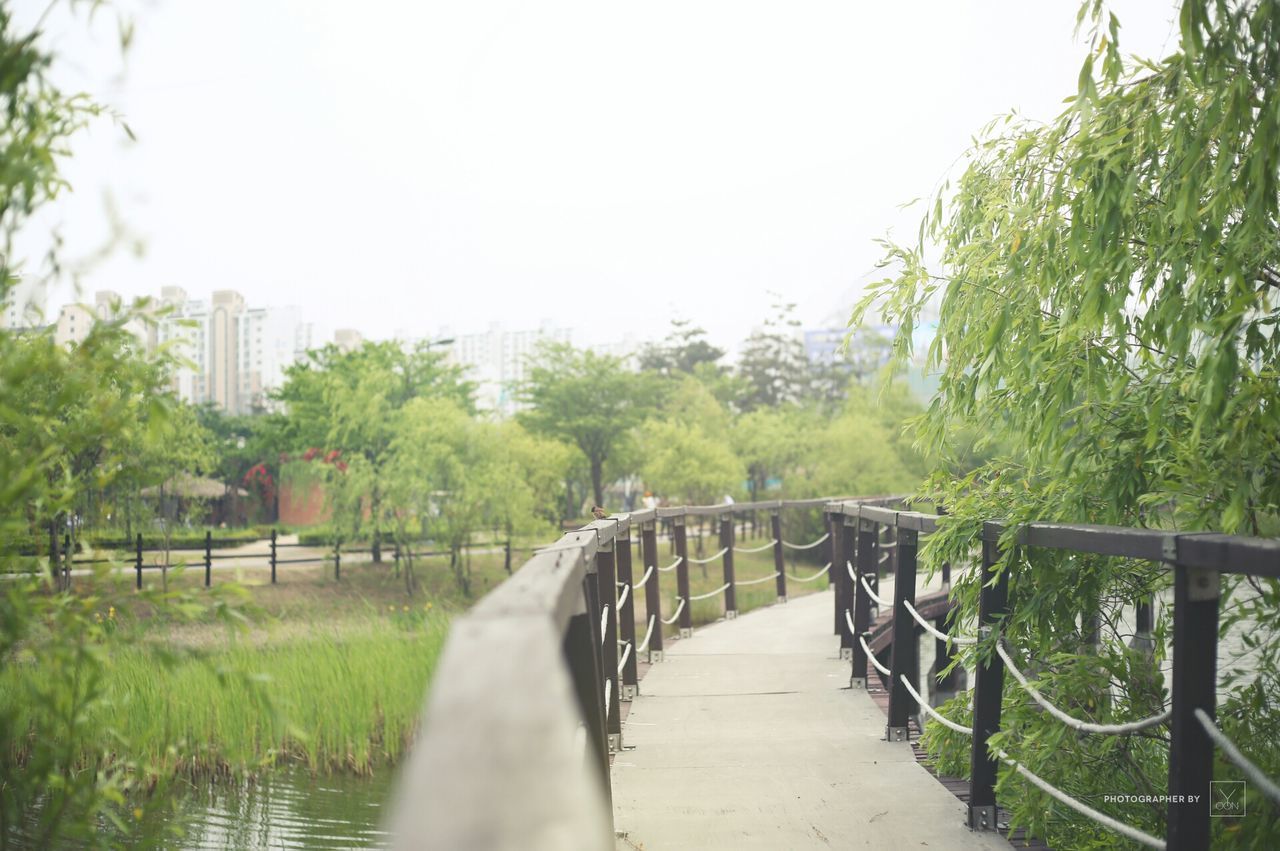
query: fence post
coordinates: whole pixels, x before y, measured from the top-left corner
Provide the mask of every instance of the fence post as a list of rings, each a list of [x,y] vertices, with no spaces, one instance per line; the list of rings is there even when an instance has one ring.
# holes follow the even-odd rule
[[[648,621],[645,628],[650,635],[648,650],[650,663],[661,662],[663,653],[663,635],[662,612],[659,581],[656,520],[646,522],[642,525],[641,538],[641,552],[644,571],[648,576],[645,587],[647,621],[652,620],[652,630],[648,630]]]
[[[914,686],[919,681],[918,645],[914,620],[906,609],[907,602],[914,605],[916,597],[916,585],[918,534],[916,530],[899,528],[895,575],[893,617],[893,636],[887,734],[888,741],[907,741],[909,717],[919,712],[901,679],[904,675]]]
[[[59,544],[57,534],[57,518],[56,516],[50,521],[49,534],[50,547],[49,552],[49,561],[50,575],[54,582],[56,588],[61,589],[62,582],[60,572]]]
[[[622,536],[615,539],[615,558],[619,585],[624,587],[625,600],[618,608],[618,619],[620,640],[627,644],[630,650],[622,667],[622,676],[621,699],[628,701],[632,700],[636,694],[638,681],[635,619],[634,613],[635,593],[633,574],[630,529],[628,527]],[[618,588],[614,587],[617,595]]]
[[[834,569],[834,564],[839,554],[830,535],[836,524],[843,523],[842,516],[823,513],[827,520],[826,529],[829,536],[823,547],[830,563]],[[828,583],[829,587],[836,585],[836,579],[830,571],[828,573]],[[836,628],[836,632],[839,633],[839,625],[837,620]]]
[[[334,575],[335,581],[340,581],[340,567],[341,563],[340,548],[340,539],[335,539],[334,550]]]
[[[504,568],[509,576],[512,574],[512,567],[511,558],[512,552],[510,538],[504,542]]]
[[[596,576],[600,609],[600,619],[603,630],[600,637],[601,647],[601,674],[604,686],[610,692],[606,720],[609,746],[612,751],[621,751],[620,693],[618,686],[617,595],[615,564],[616,542],[610,542],[596,553]]]
[[[832,550],[834,558],[828,573],[836,575],[834,593],[838,620],[836,624],[840,642],[840,659],[852,662],[856,637],[848,624],[854,613],[854,582],[849,575],[848,564],[852,563],[856,555],[857,536],[854,518],[846,518],[842,515],[831,515],[835,521],[830,527]]]
[[[686,517],[682,515],[671,518],[673,534],[678,561],[676,570],[677,574],[677,590],[678,600],[684,600],[684,605],[678,620],[681,638],[691,637],[692,633],[691,608],[688,568],[688,554]]]
[[[600,678],[599,663],[599,641],[596,635],[598,620],[593,601],[595,584],[595,576],[588,572],[582,584],[586,612],[574,615],[570,618],[563,646],[566,660],[587,731],[591,754],[601,775],[605,792],[611,802],[611,789],[609,767],[609,756],[603,700],[603,684]],[[593,560],[587,559],[588,566]]]
[[[870,600],[861,584],[862,577],[873,574],[876,566],[878,533],[876,523],[859,517],[852,521],[857,523],[856,568],[856,581],[851,583],[854,587],[852,592],[854,629],[852,640],[852,678],[851,683],[854,688],[866,688],[866,678],[869,674],[867,655],[857,637],[866,634],[870,624]]]
[[[212,546],[211,541],[212,541],[211,530],[206,530],[205,545],[205,587],[211,587]]]
[[[70,533],[64,533],[62,553],[62,573],[63,585],[66,590],[69,590],[71,586],[71,570],[74,557]]]
[[[722,560],[724,581],[728,586],[725,591],[725,617],[727,621],[737,618],[736,590],[734,564],[735,520],[732,509],[720,519],[720,546],[725,549]]]
[[[143,552],[142,551],[142,536],[139,532],[136,537],[135,561],[136,581],[136,589],[141,591],[142,587]]]
[[[270,557],[271,579],[271,584],[276,584],[277,580],[277,529],[273,528],[271,532],[270,545]]]
[[[784,604],[787,600],[787,592],[784,549],[782,542],[781,519],[781,506],[771,511],[770,520],[771,535],[774,540],[773,548],[774,564],[776,575],[776,583],[777,601]]]
[[[1174,562],[1174,594],[1169,772],[1168,776],[1167,847],[1171,851],[1207,848],[1210,842],[1210,782],[1213,777],[1214,745],[1194,714],[1197,707],[1215,719],[1216,662],[1220,592],[1220,575],[1214,570],[1187,567],[1177,563],[1176,535],[1167,541],[1168,561]]]
[[[1136,604],[1135,633],[1130,643],[1130,647],[1150,655],[1154,651],[1153,628],[1153,599],[1148,596],[1138,600]]]
[[[997,830],[995,788],[998,765],[995,755],[988,750],[988,738],[1000,728],[1004,672],[1003,661],[990,645],[987,638],[998,631],[1008,607],[1008,570],[1003,570],[995,581],[995,570],[1001,556],[998,540],[1001,530],[999,525],[988,522],[983,525],[983,545],[982,585],[980,591],[978,632],[983,643],[987,643],[989,651],[985,660],[980,658],[975,675],[971,762],[970,796],[968,806],[968,823],[971,830]]]

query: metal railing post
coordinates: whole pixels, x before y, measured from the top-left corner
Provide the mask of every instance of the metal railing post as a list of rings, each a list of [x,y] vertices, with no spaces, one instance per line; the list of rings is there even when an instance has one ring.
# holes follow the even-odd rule
[[[997,757],[988,748],[988,738],[1000,729],[1004,672],[1003,659],[991,648],[986,658],[979,661],[975,675],[971,762],[970,796],[968,804],[968,823],[971,830],[997,830],[995,788],[998,765]],[[996,630],[1007,613],[1008,597],[1008,570],[1001,571],[998,579],[994,576],[1001,557],[998,541],[1000,526],[984,522],[982,581],[979,602],[979,635],[984,642]]]
[[[334,552],[333,556],[334,560],[334,577],[335,581],[340,581],[341,554],[340,553],[340,539],[336,539],[334,546]]]
[[[273,528],[271,532],[270,545],[270,556],[271,584],[276,584],[277,580],[277,529]]]
[[[870,624],[870,599],[861,584],[862,577],[873,575],[876,566],[878,533],[875,522],[859,518],[855,520],[857,524],[856,573],[858,581],[853,583],[853,610],[854,632],[852,648],[852,676],[851,683],[854,688],[865,688],[868,674],[868,664],[867,655],[857,637],[866,634]]]
[[[588,752],[601,776],[607,796],[611,799],[608,745],[603,700],[603,683],[600,678],[599,659],[598,620],[590,597],[594,596],[595,576],[588,574],[582,583],[587,612],[570,617],[563,644],[566,660],[584,722],[590,747]]]
[[[888,741],[908,741],[909,717],[919,713],[902,680],[903,675],[914,685],[919,681],[919,654],[914,621],[906,608],[906,603],[915,604],[916,587],[918,532],[910,529],[899,529],[895,571],[893,618],[893,640],[891,651],[889,700],[887,734]]]
[[[735,542],[735,520],[732,510],[721,518],[720,525],[720,546],[725,550],[722,559],[724,581],[727,586],[724,599],[725,605],[725,616],[728,621],[737,617],[736,592],[733,549]]]
[[[782,542],[781,511],[780,507],[771,511],[770,520],[770,528],[772,537],[774,541],[773,548],[774,565],[776,574],[776,583],[777,601],[784,604],[787,600],[787,590],[785,568],[785,556]]]
[[[603,631],[601,638],[601,674],[610,693],[606,720],[610,750],[617,751],[621,749],[620,691],[617,669],[618,655],[618,614],[615,560],[615,542],[610,542],[598,551],[596,557],[598,593]]]
[[[663,628],[658,565],[657,520],[644,523],[641,530],[641,551],[644,570],[648,577],[645,587],[646,609],[647,618],[652,620],[652,628],[648,650],[650,664],[661,661],[663,653]]]
[[[1154,652],[1153,627],[1153,599],[1148,596],[1138,600],[1136,604],[1135,621],[1135,633],[1130,643],[1131,648],[1150,654]]]
[[[846,521],[843,515],[824,512],[823,516],[824,520],[823,526],[828,538],[822,549],[829,557],[830,568],[827,573],[828,585],[833,589],[833,634],[842,637],[846,630],[843,611],[849,606],[843,604],[840,579],[837,575],[837,561],[843,549],[836,543]],[[846,645],[842,638],[841,644],[842,650],[842,658],[847,658],[843,651]]]
[[[627,645],[629,652],[625,651],[625,661],[622,666],[621,699],[631,701],[638,691],[638,679],[635,616],[634,612],[635,594],[633,574],[630,530],[628,528],[623,534],[615,539],[615,556],[618,580],[618,584],[623,586],[624,599],[622,605],[618,607],[618,619],[620,640]],[[619,591],[615,585],[615,595]]]
[[[136,589],[141,591],[142,587],[143,553],[142,536],[139,532],[136,537],[135,561],[136,581]]]
[[[691,604],[689,600],[690,593],[688,567],[687,529],[684,516],[672,517],[672,528],[678,562],[676,570],[677,576],[677,592],[679,600],[684,600],[684,605],[678,620],[681,638],[691,637],[692,633]]]
[[[847,564],[852,563],[856,556],[857,539],[856,518],[833,515],[834,521],[830,527],[832,550],[834,558],[828,573],[835,575],[834,595],[836,599],[837,629],[840,640],[840,659],[852,662],[856,638],[849,625],[854,613],[854,584],[849,575]]]
[[[211,530],[206,530],[205,543],[205,551],[204,555],[205,561],[205,587],[211,587],[211,576],[212,556],[211,551],[212,547],[211,543],[212,539]]]
[[[1208,848],[1210,840],[1210,782],[1213,778],[1214,745],[1194,714],[1197,708],[1215,719],[1216,664],[1221,576],[1214,570],[1186,567],[1177,563],[1176,538],[1171,538],[1168,561],[1174,561],[1174,598],[1172,656],[1172,682],[1168,787],[1167,848],[1173,851]]]
[[[840,552],[834,546],[833,538],[829,537],[823,546],[828,560],[834,567],[834,563]],[[825,531],[830,535],[833,531],[836,524],[842,523],[842,515],[823,514],[827,519]],[[836,581],[834,577],[829,570],[827,577],[829,587],[834,586]]]

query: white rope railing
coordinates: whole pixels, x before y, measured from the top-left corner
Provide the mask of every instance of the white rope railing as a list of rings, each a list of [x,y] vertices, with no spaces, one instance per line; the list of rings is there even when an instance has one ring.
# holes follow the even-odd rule
[[[996,647],[997,652],[1013,676],[1028,694],[1051,715],[1073,729],[1084,732],[1112,735],[1131,733],[1167,722],[1171,716],[1171,711],[1167,710],[1157,715],[1131,722],[1119,724],[1100,724],[1083,721],[1069,715],[1047,701],[1028,681],[1005,650],[1003,641],[998,641]]]
[[[1231,762],[1244,773],[1247,778],[1266,795],[1274,801],[1280,804],[1280,787],[1240,752],[1233,742],[1220,730],[1204,710],[1197,707],[1194,711],[1195,716],[1217,747],[1221,749]]]
[[[860,577],[863,588],[872,602],[881,607],[888,607],[892,605],[891,601],[887,601],[877,595],[871,588],[865,576]]]
[[[658,567],[657,570],[661,572],[668,572],[677,568],[682,561],[682,557],[677,557],[674,562],[670,565],[665,567]]]
[[[1166,843],[1162,840],[1130,826],[1094,809],[1070,796],[1053,786],[1010,757],[1003,750],[996,750],[997,754],[1030,782],[1052,797],[1101,825],[1137,842],[1159,849],[1166,849]]]
[[[876,543],[881,550],[888,550],[896,548],[898,545],[898,541],[891,541],[887,542],[881,541]]]
[[[629,658],[632,651],[631,643],[626,641],[626,646],[617,667],[617,673],[621,674]]]
[[[850,561],[846,560],[846,566],[848,574],[851,580],[856,582],[857,578],[854,567]]]
[[[606,722],[609,716],[610,708],[611,706],[612,678],[607,678],[604,683],[604,711]]]
[[[637,652],[643,652],[647,650],[652,635],[656,620],[656,615],[650,615],[648,621],[648,626],[643,641],[637,646]]]
[[[934,710],[919,694],[905,674],[900,675],[900,680],[916,702],[929,716],[949,729],[967,735],[972,735],[972,729],[946,718]]]
[[[649,565],[644,575],[638,583],[635,583],[634,588],[639,589],[645,586],[655,570],[655,565]]]
[[[703,564],[708,563],[724,555],[728,551],[729,547],[726,546],[710,556],[702,559],[692,558],[688,559],[690,563],[697,564]]]
[[[849,610],[845,608],[843,615],[848,629],[851,635],[857,634],[857,632]]]
[[[728,589],[732,583],[726,583],[715,590],[699,595],[694,595],[687,598],[691,601],[703,600],[717,595]]]
[[[808,577],[799,577],[793,576],[791,580],[799,582],[807,582],[812,581],[824,575],[831,567],[831,562],[828,562],[823,568],[813,575]]]
[[[608,618],[610,607],[606,605],[602,607],[600,625],[601,639],[601,643],[603,647],[605,641]]]
[[[618,610],[621,611],[621,610],[627,601],[630,594],[631,588],[630,584],[623,583],[622,592],[617,601]]]
[[[825,541],[830,537],[830,533],[828,532],[816,540],[808,544],[799,545],[784,541],[781,542],[784,547],[786,547],[797,550],[803,550],[810,549],[817,546]]]
[[[878,561],[878,564],[883,564],[888,561],[890,557],[890,553],[885,552],[880,554]]]
[[[904,600],[904,605],[907,610],[922,628],[936,639],[949,642],[958,645],[971,646],[978,644],[978,639],[973,637],[947,635],[934,627],[918,612],[910,601]]]
[[[776,579],[779,574],[777,571],[772,574],[759,578],[748,580],[735,580],[735,584],[739,586],[744,586],[757,584]]]
[[[663,623],[669,625],[674,623],[678,618],[686,605],[686,601],[682,598],[679,598],[679,604],[672,616],[668,619],[663,619]]]
[[[763,551],[772,547],[777,543],[777,539],[771,539],[769,542],[759,547],[753,548],[744,548],[736,546],[733,548],[735,552],[746,553],[755,553]]]
[[[880,663],[867,644],[864,637],[859,634],[858,639],[866,654],[867,658],[881,674],[891,677],[891,671]]]

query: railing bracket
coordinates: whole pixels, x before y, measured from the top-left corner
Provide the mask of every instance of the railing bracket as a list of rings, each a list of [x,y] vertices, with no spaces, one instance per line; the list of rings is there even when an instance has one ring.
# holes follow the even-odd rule
[[[887,727],[887,740],[891,742],[904,742],[909,740],[909,732],[907,727]]]
[[[692,628],[684,628],[682,627],[679,634],[681,639],[687,639],[692,637],[693,633]]]
[[[853,677],[850,681],[850,688],[857,690],[866,688],[865,682],[865,678],[861,677]]]
[[[1197,568],[1188,568],[1188,600],[1194,602],[1217,600],[1220,596],[1220,573],[1216,570]]]
[[[996,815],[996,808],[992,806],[980,806],[976,807],[970,806],[968,816],[968,825],[970,829],[977,831],[992,831],[997,830]]]
[[[608,736],[608,746],[611,753],[618,753],[623,750],[622,743],[622,737],[620,733],[610,733]]]
[[[787,603],[788,599],[786,596],[780,596],[775,600],[779,604],[783,604]]]
[[[663,661],[663,651],[659,650],[649,651],[649,660],[650,664],[655,664]]]
[[[735,620],[739,613],[735,610],[727,610],[725,613],[725,620]]]
[[[628,702],[633,701],[637,695],[638,689],[637,685],[623,685],[622,687],[620,700]]]
[[[842,647],[840,650],[840,657],[841,661],[852,661],[853,655],[853,647]]]

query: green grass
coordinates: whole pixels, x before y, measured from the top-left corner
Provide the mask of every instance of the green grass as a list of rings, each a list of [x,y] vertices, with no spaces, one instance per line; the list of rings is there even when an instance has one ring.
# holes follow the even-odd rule
[[[102,697],[89,708],[91,723],[116,732],[122,749],[116,756],[143,765],[156,774],[201,776],[255,771],[282,762],[296,762],[316,771],[347,770],[362,774],[399,757],[411,739],[447,628],[447,619],[422,604],[405,612],[406,604],[378,617],[312,627],[310,633],[272,642],[270,636],[221,640],[173,650],[166,642],[149,640],[109,648]],[[22,713],[37,707],[3,707],[4,702],[27,692],[17,678],[41,675],[27,666],[10,666],[0,674],[0,709],[18,709],[17,724],[22,725]]]

